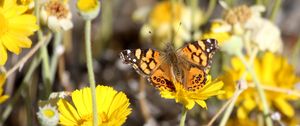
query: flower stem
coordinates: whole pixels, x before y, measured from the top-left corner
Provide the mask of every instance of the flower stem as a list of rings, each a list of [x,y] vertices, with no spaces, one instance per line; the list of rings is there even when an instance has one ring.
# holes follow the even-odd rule
[[[43,81],[45,85],[45,92],[44,97],[48,97],[51,91],[50,75],[50,71],[49,58],[47,50],[47,46],[45,43],[41,48],[42,61],[43,65],[42,64]],[[40,6],[39,0],[35,0],[35,5],[34,9],[35,15],[37,19],[37,25],[41,26],[40,25],[40,8],[39,4]],[[39,42],[40,41],[43,39],[43,33],[41,29],[40,28],[37,32]]]
[[[180,122],[180,126],[184,126],[185,125],[185,121],[187,113],[188,110],[183,106],[181,117]]]
[[[213,117],[209,122],[207,125],[208,126],[212,126],[214,122],[224,111],[224,109],[225,111],[227,107],[228,109],[228,107],[232,101],[233,99],[233,97],[231,98],[227,101],[226,101],[225,105],[224,103],[223,105]]]
[[[241,52],[239,53],[237,53],[237,55],[243,63],[250,74],[253,78],[254,83],[257,90],[260,98],[262,102],[263,106],[263,112],[266,117],[265,119],[266,123],[267,126],[271,126],[273,125],[270,116],[267,116],[271,113],[270,112],[266,98],[263,88],[262,88],[258,79],[254,71],[254,68],[252,68],[252,65],[249,65],[246,60],[244,56],[243,56]]]
[[[218,0],[209,0],[209,3],[208,8],[206,12],[203,20],[201,24],[203,24],[207,23],[208,20],[212,14],[215,9],[217,1]]]
[[[276,18],[278,12],[281,6],[282,2],[282,0],[275,0],[275,3],[272,11],[271,14],[270,18],[272,22],[273,21],[274,22]]]
[[[231,97],[231,101],[228,106],[225,112],[224,116],[223,116],[219,126],[225,126],[225,123],[226,125],[228,118],[229,120],[229,117],[231,114],[234,107],[234,105],[238,97],[243,91],[242,89],[237,88],[232,98]]]
[[[50,78],[50,82],[52,85],[55,77],[55,75],[57,68],[58,60],[60,56],[59,52],[57,50],[59,47],[61,43],[62,37],[62,32],[55,32],[53,47],[53,55],[51,59],[51,64],[50,68],[51,74]]]
[[[86,50],[85,48],[86,54],[87,66],[89,79],[91,91],[92,99],[93,117],[93,125],[96,126],[98,125],[97,106],[96,97],[95,82],[93,68],[92,58],[91,41],[91,20],[86,20],[85,23],[85,42]]]

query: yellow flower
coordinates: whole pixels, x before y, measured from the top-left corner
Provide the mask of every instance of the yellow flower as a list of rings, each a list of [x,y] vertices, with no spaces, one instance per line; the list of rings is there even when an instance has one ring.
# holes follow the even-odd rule
[[[98,122],[100,126],[118,126],[122,125],[125,121],[127,117],[131,112],[131,108],[129,108],[129,100],[123,92],[116,92],[113,88],[106,86],[97,86],[96,89],[97,106],[98,114]],[[60,99],[58,103],[58,109],[60,113],[60,124],[63,125],[75,125],[73,126],[82,125],[87,125],[91,126],[93,122],[92,115],[92,103],[91,92],[90,88],[83,88],[83,89],[72,92],[72,99],[73,103],[70,103],[64,99]],[[72,104],[75,104],[75,109],[74,107]]]
[[[193,31],[195,27],[196,28],[197,28],[201,25],[202,17],[203,15],[201,10],[197,8],[194,12],[194,15],[192,12],[192,8],[191,8],[180,2],[176,2],[172,3],[171,1],[162,1],[155,5],[151,11],[150,10],[149,16],[147,21],[144,25],[141,30],[141,34],[144,39],[149,39],[147,35],[149,35],[149,31],[151,31],[153,38],[152,38],[155,46],[159,48],[163,48],[165,44],[165,42],[169,42],[173,39],[174,39],[175,47],[177,48],[182,46],[183,42],[198,38],[200,37],[196,37],[192,36],[191,35],[192,30],[193,32],[197,33],[200,31]],[[174,36],[174,38],[172,38],[173,32],[176,32]]]
[[[23,5],[28,6],[29,9],[33,9],[34,7],[34,0],[17,0],[17,2],[19,5]]]
[[[8,95],[2,95],[3,93],[3,86],[5,82],[6,76],[5,78],[5,74],[1,73],[0,74],[0,104],[7,100],[9,97]]]
[[[17,5],[15,0],[4,0],[4,2],[2,6],[0,4],[0,66],[5,64],[7,60],[7,50],[8,50],[16,54],[18,54],[21,52],[21,48],[27,48],[31,47],[31,40],[27,37],[33,34],[38,28],[36,24],[36,17],[30,14],[26,14],[27,8],[26,6]]]
[[[221,81],[212,82],[211,80],[211,76],[207,76],[207,81],[205,85],[205,86],[198,90],[194,91],[189,91],[185,89],[181,83],[175,82],[175,92],[170,91],[161,89],[159,89],[162,97],[168,99],[175,99],[176,102],[178,103],[178,102],[182,104],[188,109],[192,109],[196,103],[202,107],[203,108],[207,108],[205,100],[209,98],[210,97],[224,93],[224,91],[219,90],[222,88],[223,84],[223,82]]]
[[[231,36],[230,32],[230,28],[231,29],[229,25],[225,25],[227,24],[224,22],[218,21],[214,21],[211,25],[211,26],[208,32],[204,33],[202,37],[202,39],[215,38],[220,43],[218,43],[221,47],[223,43],[229,40]]]
[[[262,86],[276,87],[279,88],[293,90],[295,89],[295,83],[299,82],[299,78],[295,74],[294,68],[288,64],[288,60],[278,55],[274,54],[270,52],[266,52],[262,57],[255,59],[254,64],[254,68],[257,75]],[[236,103],[237,107],[238,105],[237,114],[238,118],[243,119],[247,117],[250,112],[256,108],[262,111],[262,105],[257,92],[254,88],[249,88],[243,92],[239,97]],[[246,69],[242,63],[238,58],[233,58],[231,62],[232,68],[225,68],[225,74],[220,78],[225,82],[224,90],[226,90],[225,94],[218,98],[225,99],[229,99],[233,94],[236,81],[239,80]],[[288,101],[291,100],[297,100],[297,97],[291,94],[280,93],[266,90],[265,92],[266,94],[267,100],[270,106],[271,107],[276,109],[289,118],[294,116],[295,112],[293,108]],[[247,72],[246,76],[246,80],[248,83],[253,85],[253,79]]]
[[[80,13],[84,19],[93,19],[99,14],[100,8],[100,2],[97,0],[78,0],[77,4],[77,8],[78,8]]]

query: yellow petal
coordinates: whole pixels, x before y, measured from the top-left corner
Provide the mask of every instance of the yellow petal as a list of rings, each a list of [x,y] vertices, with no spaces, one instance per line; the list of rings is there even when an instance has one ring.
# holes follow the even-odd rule
[[[77,120],[80,120],[80,117],[74,107],[69,103],[66,100],[60,99],[57,104],[59,106],[58,109],[60,113],[60,122],[64,122],[61,124],[70,125],[77,125]]]
[[[282,98],[276,98],[274,102],[276,103],[274,104],[276,108],[280,110],[280,112],[289,117],[290,118],[294,116],[295,114],[293,107],[285,100]]]
[[[5,64],[7,60],[7,52],[3,45],[1,43],[2,43],[2,39],[0,38],[0,66]]]
[[[238,107],[237,113],[237,117],[240,119],[243,119],[247,118],[248,113],[247,109],[246,111],[243,107]]]
[[[20,48],[17,46],[16,41],[12,40],[14,39],[7,36],[2,36],[2,44],[10,51],[16,54],[19,54],[20,52]]]
[[[196,103],[202,107],[202,108],[207,109],[207,106],[205,101],[201,100],[196,100]]]
[[[27,14],[23,14],[25,15],[21,15],[13,18],[9,20],[9,26],[11,30],[12,31],[16,34],[20,34],[26,36],[32,35],[34,32],[35,31],[39,29],[38,25],[36,25],[36,20],[35,16]],[[24,27],[25,26],[27,27]]]
[[[257,103],[253,100],[255,99],[249,98],[248,98],[244,100],[243,105],[245,108],[246,109],[249,111],[253,110],[255,107]]]
[[[92,100],[90,88],[84,88],[80,90],[75,90],[72,94],[72,100],[77,110],[79,115],[82,116],[87,115],[91,113],[92,113],[92,107],[91,98]]]

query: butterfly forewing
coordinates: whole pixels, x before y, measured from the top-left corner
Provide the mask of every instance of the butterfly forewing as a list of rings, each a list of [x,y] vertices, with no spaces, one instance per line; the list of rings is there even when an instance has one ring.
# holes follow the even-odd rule
[[[209,69],[212,61],[212,58],[215,52],[218,47],[217,44],[217,40],[213,39],[204,39],[204,40],[192,42],[193,43],[189,43],[185,46],[180,49],[179,50],[180,55],[181,55],[193,64],[203,68]]]
[[[144,76],[150,76],[150,75],[152,72],[154,70],[159,66],[160,62],[160,53],[157,51],[150,49],[144,49],[146,50],[138,49],[127,49],[129,50],[125,50],[120,53],[120,56],[123,62],[127,64],[131,64],[134,69],[140,74]]]

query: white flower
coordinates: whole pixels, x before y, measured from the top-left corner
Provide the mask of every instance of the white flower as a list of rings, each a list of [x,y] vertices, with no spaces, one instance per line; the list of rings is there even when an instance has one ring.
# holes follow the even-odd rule
[[[279,28],[269,20],[265,19],[261,16],[261,12],[262,12],[265,10],[263,6],[255,6],[251,7],[252,14],[249,20],[246,22],[245,23],[244,28],[250,30],[251,34],[250,35],[250,39],[252,43],[258,46],[258,47],[261,51],[265,51],[267,50],[273,52],[281,52],[282,50],[282,42],[280,34],[281,34]]]
[[[44,126],[56,126],[58,124],[59,120],[59,115],[58,111],[56,107],[53,107],[49,104],[46,105],[42,107],[39,107],[39,111],[37,113],[38,118],[41,125]]]
[[[71,20],[72,16],[71,12],[67,3],[67,0],[49,0],[48,2],[44,3],[41,9],[41,18],[44,24],[46,24],[49,28],[50,29],[56,32],[59,31],[63,30],[65,31],[71,29],[73,26],[73,24]]]

